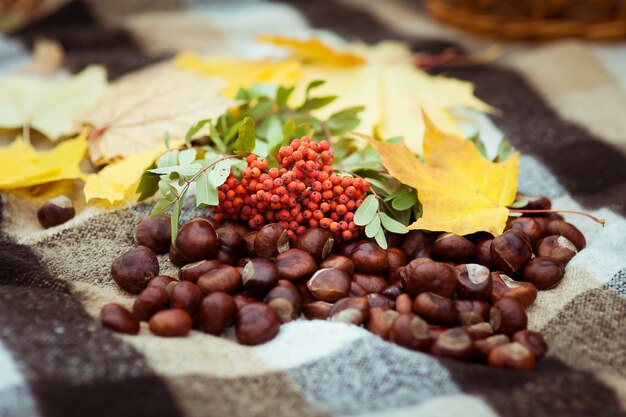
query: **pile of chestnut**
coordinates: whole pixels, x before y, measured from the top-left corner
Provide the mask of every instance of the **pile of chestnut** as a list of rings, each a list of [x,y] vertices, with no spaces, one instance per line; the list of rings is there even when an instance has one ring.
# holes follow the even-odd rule
[[[185,223],[172,246],[169,217],[142,218],[135,227],[136,246],[114,260],[111,269],[112,278],[124,290],[138,295],[130,311],[117,304],[108,304],[102,310],[101,319],[104,326],[122,333],[138,334],[140,321],[147,321],[152,334],[168,337],[185,336],[193,327],[212,335],[219,335],[233,323],[237,340],[242,344],[255,345],[269,341],[277,335],[281,324],[304,317],[362,325],[375,335],[409,349],[426,352],[442,358],[484,362],[494,367],[529,371],[548,349],[541,334],[527,329],[526,308],[536,300],[537,291],[555,287],[563,277],[565,264],[585,245],[585,238],[578,229],[555,214],[544,217],[520,217],[509,222],[505,233],[494,238],[485,234],[466,236],[413,231],[405,235],[387,235],[390,246],[386,251],[371,240],[354,240],[335,246],[332,236],[322,228],[310,228],[292,240],[280,224],[269,224],[257,231],[250,231],[239,223],[216,228],[207,218],[196,218]],[[181,268],[177,278],[160,274],[156,254],[169,252],[170,261]]]

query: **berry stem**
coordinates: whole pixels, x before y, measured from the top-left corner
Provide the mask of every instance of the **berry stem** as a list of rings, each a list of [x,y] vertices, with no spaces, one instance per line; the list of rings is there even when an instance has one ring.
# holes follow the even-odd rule
[[[605,219],[601,219],[584,212],[569,210],[549,210],[545,209],[541,210],[534,210],[526,209],[528,210],[520,209],[509,209],[510,212],[515,213],[527,214],[542,213],[567,213],[581,215],[587,217],[600,224],[603,225],[605,224]]]

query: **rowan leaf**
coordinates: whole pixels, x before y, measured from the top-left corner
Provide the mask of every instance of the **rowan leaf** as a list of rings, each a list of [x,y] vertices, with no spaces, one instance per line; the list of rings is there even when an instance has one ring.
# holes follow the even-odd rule
[[[357,226],[364,226],[370,223],[376,214],[378,207],[378,201],[374,195],[369,195],[361,204],[355,213],[353,220]]]
[[[244,117],[243,123],[239,129],[238,137],[234,145],[234,151],[240,154],[249,154],[254,150],[255,146],[255,123],[253,117]]]
[[[383,228],[390,232],[400,234],[405,234],[409,232],[404,225],[398,221],[392,218],[384,212],[381,212],[380,215]]]
[[[377,212],[372,219],[365,227],[365,233],[367,237],[372,238],[378,233],[381,228],[381,221],[380,217]]]
[[[209,177],[206,171],[198,176],[196,180],[196,206],[214,206],[219,203],[218,194],[217,188],[209,181]]]
[[[515,201],[519,160],[519,153],[514,153],[503,163],[494,163],[483,158],[473,143],[455,135],[442,132],[424,115],[426,125],[423,162],[409,150],[405,144],[392,144],[361,135],[371,145],[379,152],[383,164],[391,175],[401,182],[418,190],[418,198],[423,210],[422,216],[407,228],[449,232],[461,235],[484,231],[497,236],[503,232],[510,211],[505,207]]]

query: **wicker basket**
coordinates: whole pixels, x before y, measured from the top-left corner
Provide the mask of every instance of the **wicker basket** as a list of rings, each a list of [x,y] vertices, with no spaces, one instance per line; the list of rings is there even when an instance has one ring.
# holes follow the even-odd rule
[[[532,39],[543,40],[567,37],[579,37],[596,40],[606,40],[626,37],[626,0],[426,0],[426,5],[430,13],[438,19],[445,22],[482,35],[501,37],[512,39]]]

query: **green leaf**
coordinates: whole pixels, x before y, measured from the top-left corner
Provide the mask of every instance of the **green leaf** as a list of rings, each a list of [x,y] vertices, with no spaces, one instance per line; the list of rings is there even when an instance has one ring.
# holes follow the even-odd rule
[[[296,110],[301,111],[309,111],[313,110],[318,109],[327,105],[334,101],[338,96],[326,96],[324,97],[317,97],[308,99]]]
[[[234,99],[237,100],[247,100],[249,99],[248,90],[242,87],[240,87],[237,91],[235,96]]]
[[[229,159],[217,162],[208,174],[208,179],[214,187],[218,187],[224,183],[230,174],[230,169],[233,162]]]
[[[174,197],[170,199],[166,198],[161,199],[156,202],[150,214],[151,217],[154,217],[162,215],[166,213],[170,208],[172,204],[172,202],[175,198],[175,195]]]
[[[188,148],[191,148],[191,142],[193,138],[206,124],[211,123],[211,119],[204,119],[197,122],[193,125],[190,128],[187,132],[185,136],[185,143]]]
[[[175,195],[179,194],[178,193],[178,189],[174,187],[171,183],[165,180],[161,179],[158,184],[159,189],[163,197],[166,197],[169,193],[173,193]]]
[[[224,134],[224,139],[225,143],[230,143],[232,139],[233,139],[238,135],[239,131],[239,129],[243,126],[244,122],[244,120],[239,120],[230,126],[226,132],[225,136]],[[228,127],[228,125],[225,126]]]
[[[287,107],[287,104],[290,96],[293,92],[295,88],[296,87],[291,87],[287,88],[280,86],[279,87],[276,94],[276,103],[280,109],[283,109]]]
[[[282,131],[283,137],[286,140],[290,140],[294,138],[294,133],[297,127],[296,121],[292,119],[288,119],[283,125]]]
[[[164,153],[158,158],[156,166],[158,168],[162,168],[167,167],[174,166],[178,164],[177,154],[175,150],[171,150]]]
[[[377,213],[372,219],[365,227],[365,233],[367,237],[372,238],[378,233],[381,227],[381,221],[380,217]]]
[[[196,180],[196,204],[198,207],[203,206],[214,206],[219,204],[218,192],[216,187],[209,180],[207,172],[206,171],[200,174]]]
[[[174,173],[183,176],[192,176],[196,174],[203,167],[197,163],[186,165],[179,165],[171,166],[160,168],[151,169],[147,171],[159,175],[170,174]]]
[[[360,123],[358,113],[364,110],[365,106],[358,106],[354,107],[348,108],[333,114],[326,122],[326,125],[333,135],[342,135],[357,128]]]
[[[308,100],[310,92],[314,89],[326,83],[325,82],[324,80],[312,80],[307,86],[305,94],[305,101]]]
[[[528,200],[524,199],[520,200],[518,200],[508,206],[508,208],[519,209],[527,206],[529,202]]]
[[[478,134],[477,134],[472,137],[468,139],[474,143],[476,147],[484,158],[489,159],[487,154],[487,150],[485,145],[480,138]]]
[[[189,148],[183,150],[179,152],[178,156],[178,160],[180,165],[187,165],[192,163],[196,158],[197,154],[197,150],[193,148]]]
[[[507,138],[502,138],[499,144],[497,151],[497,155],[495,159],[495,162],[502,162],[506,160],[515,150],[514,149],[506,139]]]
[[[398,221],[392,218],[388,215],[382,211],[381,215],[381,219],[383,227],[390,232],[400,234],[405,234],[409,232],[404,225]]]
[[[261,140],[256,140],[255,147],[252,153],[262,158],[266,158],[267,157],[269,153],[268,144],[265,142]]]
[[[519,217],[520,217],[524,214],[522,213],[509,212],[508,218],[509,217],[516,218]]]
[[[387,249],[388,245],[383,229],[379,229],[377,234],[375,235],[375,239],[378,245],[383,249]]]
[[[370,194],[361,204],[355,213],[353,221],[359,226],[364,226],[370,223],[376,214],[378,209],[378,201],[374,195]]]
[[[268,153],[270,155],[276,155],[283,144],[284,140],[283,130],[283,126],[281,122],[279,117],[273,116],[267,119],[267,131]]]
[[[265,99],[261,99],[257,104],[248,111],[248,116],[256,120],[263,119],[267,117],[272,111],[272,104],[269,100]]]
[[[275,98],[277,91],[277,86],[274,84],[265,83],[261,84],[252,84],[248,89],[248,99],[250,100],[257,99],[262,97],[271,98]]]
[[[313,137],[314,131],[314,130],[313,126],[307,123],[303,123],[303,124],[298,125],[297,129],[293,132],[293,137],[296,138],[300,138],[304,136],[306,136]]]
[[[169,139],[170,141],[170,136],[168,131],[165,131],[164,134],[164,144],[165,148],[169,150],[170,148]]]
[[[224,152],[226,152],[226,146],[215,126],[214,127],[211,123],[210,128],[209,136],[219,151]]]
[[[415,190],[412,189],[396,196],[392,201],[392,207],[396,210],[401,211],[406,210],[413,207],[417,202],[417,196]]]
[[[243,123],[239,129],[239,134],[237,139],[234,145],[234,152],[241,154],[249,154],[254,150],[255,146],[255,122],[251,117],[247,116],[243,119]]]
[[[136,191],[140,195],[138,199],[139,202],[143,201],[153,196],[158,190],[159,176],[152,174],[148,172],[144,172],[141,177],[138,185]],[[154,167],[154,164],[151,166]]]
[[[276,159],[272,154],[268,154],[267,156],[268,164],[268,168],[278,168],[280,167]]]

